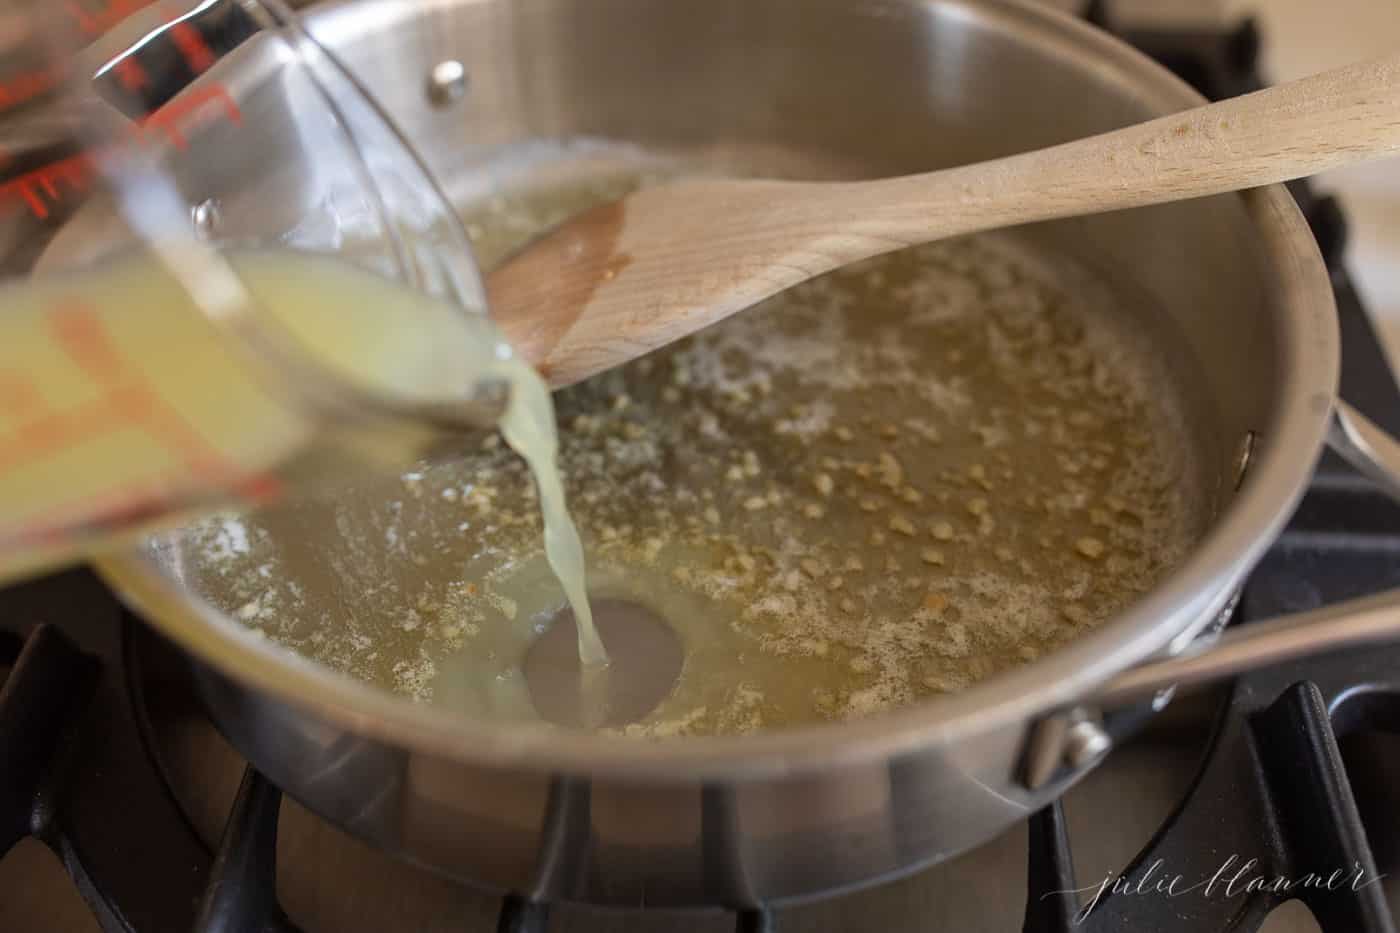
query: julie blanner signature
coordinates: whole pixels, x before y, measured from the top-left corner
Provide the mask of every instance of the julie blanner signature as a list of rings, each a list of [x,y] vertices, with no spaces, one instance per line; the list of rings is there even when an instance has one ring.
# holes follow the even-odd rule
[[[1092,895],[1076,914],[1074,920],[1077,925],[1085,921],[1106,895],[1179,897],[1194,894],[1203,897],[1235,897],[1256,892],[1299,893],[1309,889],[1331,891],[1347,889],[1358,891],[1379,883],[1386,875],[1371,872],[1354,862],[1350,868],[1339,868],[1327,873],[1310,872],[1296,876],[1270,875],[1261,870],[1257,858],[1244,859],[1233,853],[1210,876],[1188,879],[1185,875],[1168,873],[1162,859],[1153,862],[1137,875],[1106,875],[1101,882],[1080,888],[1047,892],[1042,898],[1067,894]]]

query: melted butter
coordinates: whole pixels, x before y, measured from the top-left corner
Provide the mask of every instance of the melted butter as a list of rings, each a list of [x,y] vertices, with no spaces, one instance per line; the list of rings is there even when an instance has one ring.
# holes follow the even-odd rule
[[[559,466],[588,555],[590,594],[645,606],[681,636],[685,657],[677,686],[651,715],[619,731],[650,736],[745,732],[873,714],[947,692],[1044,655],[1122,610],[1172,567],[1197,536],[1209,509],[1186,418],[1155,308],[1011,234],[939,244],[883,257],[799,286],[703,333],[559,393]],[[543,489],[501,445],[489,442],[463,461],[437,464],[374,488],[316,518],[262,515],[234,526],[210,524],[191,541],[203,586],[231,611],[253,603],[248,624],[291,647],[360,678],[479,718],[535,720],[521,668],[529,648],[556,620],[563,597],[539,546]],[[478,247],[486,262],[577,209],[620,193],[615,187],[527,204],[502,202],[480,219]],[[339,532],[329,573],[313,572],[282,550],[295,534],[324,541],[326,526]]]

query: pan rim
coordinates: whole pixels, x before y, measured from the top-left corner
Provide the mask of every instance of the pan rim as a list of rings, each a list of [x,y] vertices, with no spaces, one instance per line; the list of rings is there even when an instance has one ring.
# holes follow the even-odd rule
[[[1302,214],[1282,185],[1236,194],[1260,234],[1261,252],[1293,287],[1278,290],[1277,338],[1290,356],[1280,370],[1272,423],[1260,427],[1266,442],[1252,462],[1249,480],[1186,559],[1144,597],[1102,626],[1036,662],[991,677],[960,692],[862,719],[749,735],[648,741],[478,721],[420,704],[336,672],[266,640],[178,585],[143,548],[105,556],[96,563],[102,575],[134,610],[206,666],[250,689],[258,690],[346,729],[401,747],[491,768],[689,782],[699,777],[761,779],[899,756],[974,734],[1019,727],[1040,713],[1073,702],[1113,674],[1167,648],[1213,616],[1279,533],[1302,495],[1322,447],[1341,369],[1336,309],[1327,271]],[[1098,66],[1132,86],[1164,111],[1198,105],[1204,99],[1172,74],[1132,48],[1070,16],[1023,0],[943,0],[1001,17],[1093,57]],[[310,15],[332,15],[341,3],[330,3]]]

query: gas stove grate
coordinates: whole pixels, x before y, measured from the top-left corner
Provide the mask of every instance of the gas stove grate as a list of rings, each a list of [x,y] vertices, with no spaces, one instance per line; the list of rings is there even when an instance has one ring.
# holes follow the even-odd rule
[[[1025,933],[1106,933],[1110,931],[1256,931],[1273,909],[1294,896],[1304,901],[1325,933],[1393,933],[1394,925],[1379,886],[1379,875],[1337,745],[1340,730],[1393,727],[1396,691],[1400,689],[1400,652],[1391,651],[1343,654],[1295,668],[1280,667],[1237,682],[1219,720],[1210,752],[1188,795],[1156,837],[1104,891],[1090,891],[1087,900],[1072,893],[1077,887],[1059,802],[1032,817]],[[1205,839],[1221,858],[1214,876],[1185,878],[1173,889],[1173,868],[1199,862]],[[1271,889],[1250,891],[1257,878]],[[1373,702],[1378,695],[1391,701],[1383,706]]]

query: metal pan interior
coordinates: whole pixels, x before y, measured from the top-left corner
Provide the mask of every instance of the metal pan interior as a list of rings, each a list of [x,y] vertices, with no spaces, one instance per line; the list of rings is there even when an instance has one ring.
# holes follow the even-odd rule
[[[590,554],[592,591],[607,605],[644,607],[679,637],[686,658],[674,686],[656,708],[612,726],[645,736],[747,732],[880,712],[952,691],[1045,654],[1107,620],[1153,586],[1193,545],[1218,507],[1220,444],[1185,340],[1148,292],[1068,251],[1053,227],[932,245],[871,261],[803,286],[677,346],[558,394],[562,469]],[[176,545],[183,582],[230,616],[305,655],[386,689],[480,718],[539,721],[524,662],[532,643],[554,624],[564,600],[543,559],[538,507],[522,463],[494,437],[466,440],[460,454],[387,479],[330,484],[324,495],[196,525]],[[450,185],[486,268],[562,218],[639,185],[704,171],[823,177],[833,166],[794,150],[747,164],[610,140],[524,141]],[[640,658],[618,677],[653,669]]]
[[[377,91],[467,215],[488,210],[496,188],[567,190],[579,179],[606,184],[638,170],[691,169],[788,177],[860,177],[929,169],[1062,141],[1184,105],[1191,97],[1169,80],[1130,82],[1140,64],[1065,21],[1052,27],[1014,3],[769,4],[757,19],[743,4],[681,5],[653,15],[620,0],[571,17],[568,3],[440,4],[412,16],[394,4],[323,8],[311,25]],[[1278,235],[1259,235],[1268,224],[1298,225],[1265,197],[1252,203],[1235,196],[1020,230],[1011,244],[1031,259],[1078,271],[1119,298],[1123,331],[1140,330],[1169,376],[1159,386],[1181,418],[1177,439],[1194,466],[1182,475],[1197,479],[1184,524],[1205,533],[1201,553],[1165,579],[1095,641],[1095,661],[1074,676],[1086,678],[1114,667],[1119,649],[1140,653],[1201,622],[1195,606],[1239,575],[1267,529],[1280,523],[1315,453],[1320,411],[1300,408],[1304,401],[1324,406],[1335,378],[1335,348],[1322,306],[1311,311],[1281,290],[1280,277],[1301,257]],[[155,543],[164,572],[231,613],[261,614],[242,594],[219,593],[218,570],[185,538]],[[466,109],[436,110],[423,100],[421,76],[443,54],[469,61],[472,81]],[[364,650],[382,653],[381,683],[390,684],[397,664],[408,688],[419,672],[410,630],[401,624]],[[1239,445],[1252,430],[1261,433],[1254,457],[1258,488],[1231,506]],[[313,630],[360,608],[369,588],[323,599],[322,614],[296,620]],[[1063,665],[1033,663],[1058,671],[1056,689],[1073,689]],[[331,537],[301,540],[308,552],[331,546]],[[248,674],[253,655],[239,647],[238,669]],[[244,542],[235,533],[227,546],[237,552]]]

